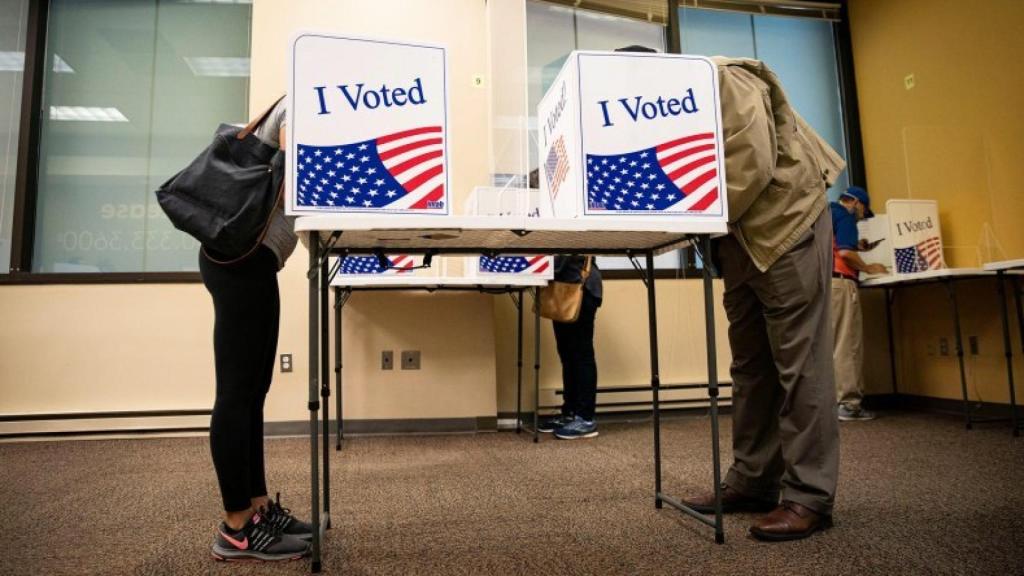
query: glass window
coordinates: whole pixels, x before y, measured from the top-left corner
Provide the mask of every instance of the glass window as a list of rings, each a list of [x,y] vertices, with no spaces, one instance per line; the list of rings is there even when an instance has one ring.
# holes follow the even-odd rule
[[[45,71],[42,104],[42,119],[33,272],[123,272],[196,271],[198,243],[173,228],[156,201],[154,191],[207,145],[219,123],[243,123],[247,117],[251,6],[245,3],[151,0],[51,0],[47,28],[47,59],[56,63]]]
[[[750,15],[733,12],[681,8],[679,17],[681,52],[685,54],[714,56],[718,55],[739,58],[754,58],[756,53]]]
[[[846,153],[838,75],[832,24],[826,21],[768,16],[753,16],[753,23],[757,58],[767,63],[779,77],[793,106],[808,123],[845,159]],[[833,200],[849,186],[848,170],[844,170],[828,192]]]
[[[23,75],[29,0],[0,0],[0,274],[6,274],[10,271],[13,216],[19,133],[23,84]]]
[[[680,32],[681,48],[684,53],[712,56],[747,57],[762,60],[778,75],[793,106],[816,131],[845,159],[846,154],[836,56],[831,22],[820,20],[766,16],[688,8],[680,8]],[[828,193],[833,199],[850,184],[845,170]]]

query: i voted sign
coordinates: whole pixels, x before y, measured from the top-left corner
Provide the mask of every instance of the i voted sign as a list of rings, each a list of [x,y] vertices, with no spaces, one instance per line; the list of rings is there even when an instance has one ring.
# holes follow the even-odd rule
[[[290,43],[290,83],[288,91],[288,143],[287,214],[372,213],[448,214],[447,64],[445,47],[306,32],[297,34]]]
[[[937,201],[932,200],[890,200],[885,204],[889,223],[889,238],[892,249],[892,261],[894,265],[894,272],[898,275],[912,274],[945,268],[942,240]]]
[[[538,107],[538,129],[541,194],[548,200],[542,204],[542,215],[558,217],[690,218],[724,223],[727,219],[724,156],[717,68],[705,57],[665,54],[578,51],[571,54]]]

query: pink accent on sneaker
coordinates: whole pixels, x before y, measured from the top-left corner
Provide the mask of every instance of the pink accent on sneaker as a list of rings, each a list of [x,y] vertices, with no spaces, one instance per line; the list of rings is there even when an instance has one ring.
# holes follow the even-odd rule
[[[222,537],[235,547],[240,550],[247,550],[249,545],[247,537],[243,538],[243,540],[239,541],[226,534],[222,531],[218,530],[218,531]]]

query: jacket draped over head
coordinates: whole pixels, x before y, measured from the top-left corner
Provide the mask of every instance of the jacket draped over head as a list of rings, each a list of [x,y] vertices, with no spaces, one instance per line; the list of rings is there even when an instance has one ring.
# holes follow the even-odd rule
[[[762,62],[756,60],[713,57],[719,72],[730,231],[762,272],[794,246],[827,206],[826,189],[833,184],[846,165],[844,160],[804,121],[790,105],[778,77]]]

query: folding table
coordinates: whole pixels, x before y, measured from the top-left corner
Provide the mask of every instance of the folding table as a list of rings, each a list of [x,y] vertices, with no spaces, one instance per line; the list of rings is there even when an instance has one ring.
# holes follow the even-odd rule
[[[311,570],[318,573],[321,568],[321,539],[330,522],[328,511],[321,509],[320,463],[318,429],[319,410],[326,408],[329,395],[328,334],[329,257],[333,255],[397,252],[431,254],[580,254],[641,256],[645,257],[644,278],[647,291],[651,378],[653,402],[655,473],[655,508],[661,508],[665,503],[714,528],[716,543],[724,543],[721,500],[720,455],[718,435],[718,383],[711,270],[705,265],[703,278],[713,469],[713,486],[716,502],[714,516],[701,514],[662,492],[659,386],[660,382],[656,316],[654,255],[689,244],[705,255],[709,254],[711,236],[727,233],[725,222],[662,220],[630,221],[623,219],[569,219],[484,216],[436,216],[404,215],[323,215],[298,217],[295,231],[309,236],[308,296],[309,300],[309,391],[311,470],[311,503],[312,523],[320,528],[314,531],[311,552]],[[323,426],[325,463],[328,451],[328,423],[325,417]],[[324,477],[323,491],[329,490],[329,477]]]

